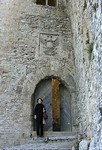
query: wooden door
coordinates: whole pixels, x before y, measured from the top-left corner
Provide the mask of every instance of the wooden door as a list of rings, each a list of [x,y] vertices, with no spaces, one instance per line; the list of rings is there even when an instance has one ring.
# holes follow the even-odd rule
[[[71,117],[72,119],[71,114],[71,96],[69,90],[62,84],[60,84],[60,117],[61,131],[71,131],[72,129],[72,124]]]
[[[52,81],[52,111],[53,125],[53,131],[60,131],[60,91],[59,86],[60,82],[58,80],[54,79]]]
[[[71,131],[71,125],[72,127],[71,120],[71,98],[69,90],[62,84],[57,80],[55,79],[47,79],[43,80],[38,84],[34,93],[34,104],[33,104],[35,107],[36,101],[39,97],[43,99],[43,104],[45,105],[48,115],[48,119],[45,126],[45,131]]]

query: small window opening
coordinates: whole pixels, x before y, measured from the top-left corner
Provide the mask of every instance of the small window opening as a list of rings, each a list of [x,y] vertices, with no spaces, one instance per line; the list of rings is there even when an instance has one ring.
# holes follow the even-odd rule
[[[36,4],[41,5],[46,5],[46,0],[37,0],[36,3]]]
[[[51,6],[56,6],[56,0],[48,0],[48,5]]]
[[[56,0],[36,0],[36,4],[41,5],[47,5],[52,6],[56,6]]]

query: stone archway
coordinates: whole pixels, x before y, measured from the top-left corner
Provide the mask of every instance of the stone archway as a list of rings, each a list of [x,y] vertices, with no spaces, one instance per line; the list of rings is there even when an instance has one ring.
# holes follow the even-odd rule
[[[37,85],[33,94],[32,95],[31,105],[32,113],[33,114],[34,107],[36,103],[36,100],[39,96],[40,97],[43,99],[43,104],[45,105],[48,115],[48,119],[45,126],[45,131],[71,131],[72,127],[71,118],[71,98],[70,93],[67,87],[60,81],[59,90],[59,98],[60,96],[59,102],[60,106],[60,110],[58,110],[60,114],[59,115],[60,125],[59,125],[60,127],[58,128],[54,127],[53,121],[54,123],[54,117],[55,115],[53,114],[53,110],[57,111],[55,110],[58,108],[57,105],[56,103],[54,108],[52,101],[53,101],[52,94],[53,96],[52,91],[53,93],[52,88],[52,78],[50,77],[48,78],[46,78],[40,81]],[[35,129],[35,123],[33,117],[32,118],[32,127],[34,131]],[[59,80],[55,79],[56,80],[58,81]]]

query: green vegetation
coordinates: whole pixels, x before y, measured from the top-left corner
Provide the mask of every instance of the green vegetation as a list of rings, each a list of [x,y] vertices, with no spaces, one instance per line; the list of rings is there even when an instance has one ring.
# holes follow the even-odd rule
[[[98,3],[95,3],[93,6],[94,11],[96,12],[96,10],[99,6],[98,7]]]
[[[87,7],[87,5],[86,0],[84,2],[83,10],[84,12]]]

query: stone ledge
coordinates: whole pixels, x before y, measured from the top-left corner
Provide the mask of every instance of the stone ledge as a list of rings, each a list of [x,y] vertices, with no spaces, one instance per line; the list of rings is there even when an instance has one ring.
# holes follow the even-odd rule
[[[57,136],[65,136],[63,137],[68,136],[77,136],[79,134],[76,132],[65,132],[61,131],[57,132],[51,131],[46,131],[45,130],[44,135],[49,137],[54,136],[52,137]],[[36,137],[36,131],[34,131],[31,133],[32,137]]]

